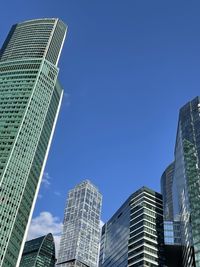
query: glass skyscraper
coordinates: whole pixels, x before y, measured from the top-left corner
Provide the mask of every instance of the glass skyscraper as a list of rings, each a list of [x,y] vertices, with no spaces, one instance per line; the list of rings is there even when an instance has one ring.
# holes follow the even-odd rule
[[[174,162],[170,164],[163,173],[161,177],[161,191],[163,198],[163,206],[164,220],[169,221],[173,221],[173,204],[172,189],[174,170]]]
[[[163,204],[164,224],[164,236],[165,244],[168,245],[180,245],[181,243],[180,228],[180,221],[178,220],[174,220],[173,213],[173,193],[172,195],[173,187],[174,167],[174,162],[173,162],[166,168],[161,177],[161,191],[163,198]]]
[[[37,238],[26,242],[24,248],[20,264],[20,267],[54,267],[56,262],[55,255],[55,247],[54,240],[52,234],[48,234],[48,235]]]
[[[102,197],[98,190],[88,179],[79,184],[73,189],[69,191],[68,196],[64,217],[63,228],[63,232],[61,238],[59,254],[57,263],[59,267],[97,267],[98,262],[98,258],[100,237],[100,217],[102,201]]]
[[[101,240],[100,252],[99,267],[109,266],[122,267],[128,267],[128,244],[130,233],[130,206],[131,196],[118,210],[106,224],[105,223],[102,229]]]
[[[0,51],[0,204],[0,267],[14,267],[19,266],[21,253],[22,253],[28,226],[30,222],[42,177],[61,102],[63,91],[57,79],[59,70],[57,65],[65,37],[66,33],[66,27],[62,21],[58,19],[39,19],[28,21],[14,25],[11,29],[9,34]]]
[[[173,201],[174,219],[180,221],[181,227],[181,241],[183,249],[183,267],[200,267],[200,162],[199,164],[200,156],[200,98],[196,97],[191,101],[186,104],[180,109],[176,142],[175,149],[175,162],[173,182]]]
[[[140,267],[149,266],[154,267],[158,266],[163,267],[165,263],[164,254],[163,212],[162,197],[160,194],[145,187],[143,187],[131,195],[127,200],[113,216],[103,227],[102,232],[100,254],[99,267]]]

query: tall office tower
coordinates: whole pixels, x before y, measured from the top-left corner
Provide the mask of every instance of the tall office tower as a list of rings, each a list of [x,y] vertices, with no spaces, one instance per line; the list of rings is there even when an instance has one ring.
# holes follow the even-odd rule
[[[163,204],[164,224],[164,237],[165,245],[179,245],[181,244],[180,231],[180,221],[174,221],[173,214],[173,205],[172,188],[173,184],[174,168],[174,163],[173,161],[166,169],[163,173],[161,177],[161,191],[163,198]]]
[[[130,208],[131,196],[126,201],[111,218],[107,223],[103,225],[101,236],[100,254],[99,261],[99,267],[111,266],[120,267],[128,267],[128,242],[130,235]]]
[[[163,173],[161,177],[161,191],[163,198],[163,206],[164,220],[169,221],[173,221],[173,207],[172,188],[173,181],[174,167],[174,162],[170,164]]]
[[[63,232],[61,237],[60,248],[58,256],[58,261],[57,263],[59,267],[77,267],[97,267],[98,262],[98,258],[100,238],[100,216],[102,200],[102,197],[98,190],[90,181],[86,180],[78,185],[73,189],[69,191],[66,208],[65,210]]]
[[[55,247],[54,240],[52,234],[48,234],[45,236],[43,236],[26,242],[24,248],[20,264],[20,267],[36,267],[34,266],[43,267],[54,267],[56,262],[55,255]]]
[[[165,262],[167,267],[182,267],[182,250],[181,241],[180,222],[178,221],[164,221],[164,240],[165,246],[164,244],[165,256],[166,262]]]
[[[163,213],[162,196],[159,194],[145,187],[143,187],[132,194],[120,208],[103,227],[102,232],[100,254],[99,267],[142,267],[149,266],[154,267],[158,266],[163,267],[165,262],[164,255],[164,245],[163,222]]]
[[[173,200],[174,220],[180,220],[181,224],[181,234],[183,250],[183,267],[200,267],[200,166],[199,162],[200,156],[200,98],[198,97],[189,102],[180,109],[177,134],[175,149],[175,164],[173,182]]]
[[[25,238],[30,221],[37,196],[43,173],[61,102],[63,92],[57,79],[59,69],[57,68],[58,61],[65,37],[66,33],[66,27],[63,22],[57,19],[40,19],[23,22],[13,26],[0,52],[0,203],[0,267],[15,267],[19,265],[21,255],[25,241]]]

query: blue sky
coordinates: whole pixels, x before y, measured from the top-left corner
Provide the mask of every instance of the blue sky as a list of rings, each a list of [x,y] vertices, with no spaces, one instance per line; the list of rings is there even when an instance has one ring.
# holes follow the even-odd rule
[[[42,185],[34,214],[35,218],[45,211],[51,213],[58,221],[63,219],[63,215],[67,191],[85,178],[89,178],[97,186],[103,195],[102,221],[106,221],[132,192],[144,185],[160,191],[160,177],[166,166],[172,161],[177,127],[178,110],[185,103],[200,93],[200,1],[120,0],[56,0],[28,0],[22,0],[14,1],[8,0],[1,3],[0,30],[0,44],[4,40],[12,24],[29,19],[44,17],[60,17],[68,26],[68,31],[60,62],[60,81],[64,89],[65,94],[45,172],[46,181]]]

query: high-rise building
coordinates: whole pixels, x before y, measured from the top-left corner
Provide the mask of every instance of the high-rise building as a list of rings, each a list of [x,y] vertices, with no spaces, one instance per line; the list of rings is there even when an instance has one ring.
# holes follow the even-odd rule
[[[180,222],[178,221],[164,221],[164,240],[165,246],[164,244],[165,258],[165,262],[167,267],[183,267],[182,264],[182,250],[181,241]]]
[[[164,220],[169,221],[173,221],[173,207],[172,188],[174,171],[174,162],[170,164],[163,173],[161,177],[161,191],[163,198],[163,206]]]
[[[183,267],[200,267],[200,161],[200,98],[196,97],[191,101],[186,104],[180,109],[179,116],[178,126],[175,149],[175,160],[173,182],[173,202],[174,220],[180,221],[181,227],[181,241],[183,249]]]
[[[167,245],[181,245],[181,236],[180,221],[164,221],[164,243]]]
[[[57,65],[65,37],[66,33],[66,27],[62,21],[58,19],[39,19],[28,21],[14,25],[0,51],[0,204],[0,267],[15,267],[19,265],[27,231],[31,218],[42,177],[60,106],[63,92],[57,79],[59,70]]]
[[[111,218],[102,228],[101,239],[100,253],[99,262],[99,267],[111,266],[120,267],[128,267],[128,245],[130,234],[130,206],[131,196],[126,201]]]
[[[98,190],[88,179],[79,184],[73,189],[69,191],[68,196],[64,217],[63,228],[63,232],[61,237],[60,248],[58,255],[58,259],[57,263],[59,267],[97,267],[98,261],[99,248],[100,238],[100,216],[102,201],[102,197]]]
[[[174,162],[173,162],[166,168],[161,177],[161,191],[163,198],[163,204],[164,224],[164,237],[165,245],[171,246],[176,245],[180,245],[181,243],[180,230],[180,221],[175,221],[173,215],[173,198],[172,193],[174,170]]]
[[[54,267],[55,265],[56,260],[55,255],[55,246],[53,237],[51,233],[44,236],[40,237],[26,242],[24,248],[20,264],[20,267]]]
[[[164,254],[164,244],[163,221],[163,213],[162,196],[159,194],[145,187],[143,187],[132,194],[120,208],[103,227],[102,232],[100,254],[99,267],[140,267],[149,266],[154,267],[158,266],[163,267],[165,263]]]
[[[166,244],[164,247],[165,251],[165,265],[163,266],[170,267],[183,267],[182,262],[182,250],[180,245],[175,245],[177,244],[170,245]]]

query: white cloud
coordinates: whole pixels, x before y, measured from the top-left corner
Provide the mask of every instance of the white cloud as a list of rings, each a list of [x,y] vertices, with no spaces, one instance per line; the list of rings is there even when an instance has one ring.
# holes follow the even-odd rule
[[[43,197],[42,194],[39,193],[37,197],[39,199],[41,199]]]
[[[28,238],[27,239],[29,240],[45,235],[49,233],[52,233],[54,237],[56,248],[56,255],[57,255],[59,247],[60,239],[62,228],[62,223],[58,217],[54,217],[50,212],[44,211],[45,212],[41,212],[40,215],[32,219],[28,234]]]
[[[29,240],[45,235],[49,233],[52,233],[54,237],[55,244],[56,250],[56,256],[57,256],[59,248],[60,241],[62,230],[63,225],[60,219],[60,218],[57,217],[52,215],[51,213],[47,211],[43,211],[36,217],[32,219],[29,229],[27,240]],[[102,221],[100,221],[100,227],[102,228],[104,224],[104,222]]]
[[[42,182],[47,189],[50,185],[52,183],[50,182],[51,178],[51,177],[48,172],[44,172],[42,180]]]
[[[59,197],[61,196],[61,193],[58,191],[54,191],[54,194]]]

